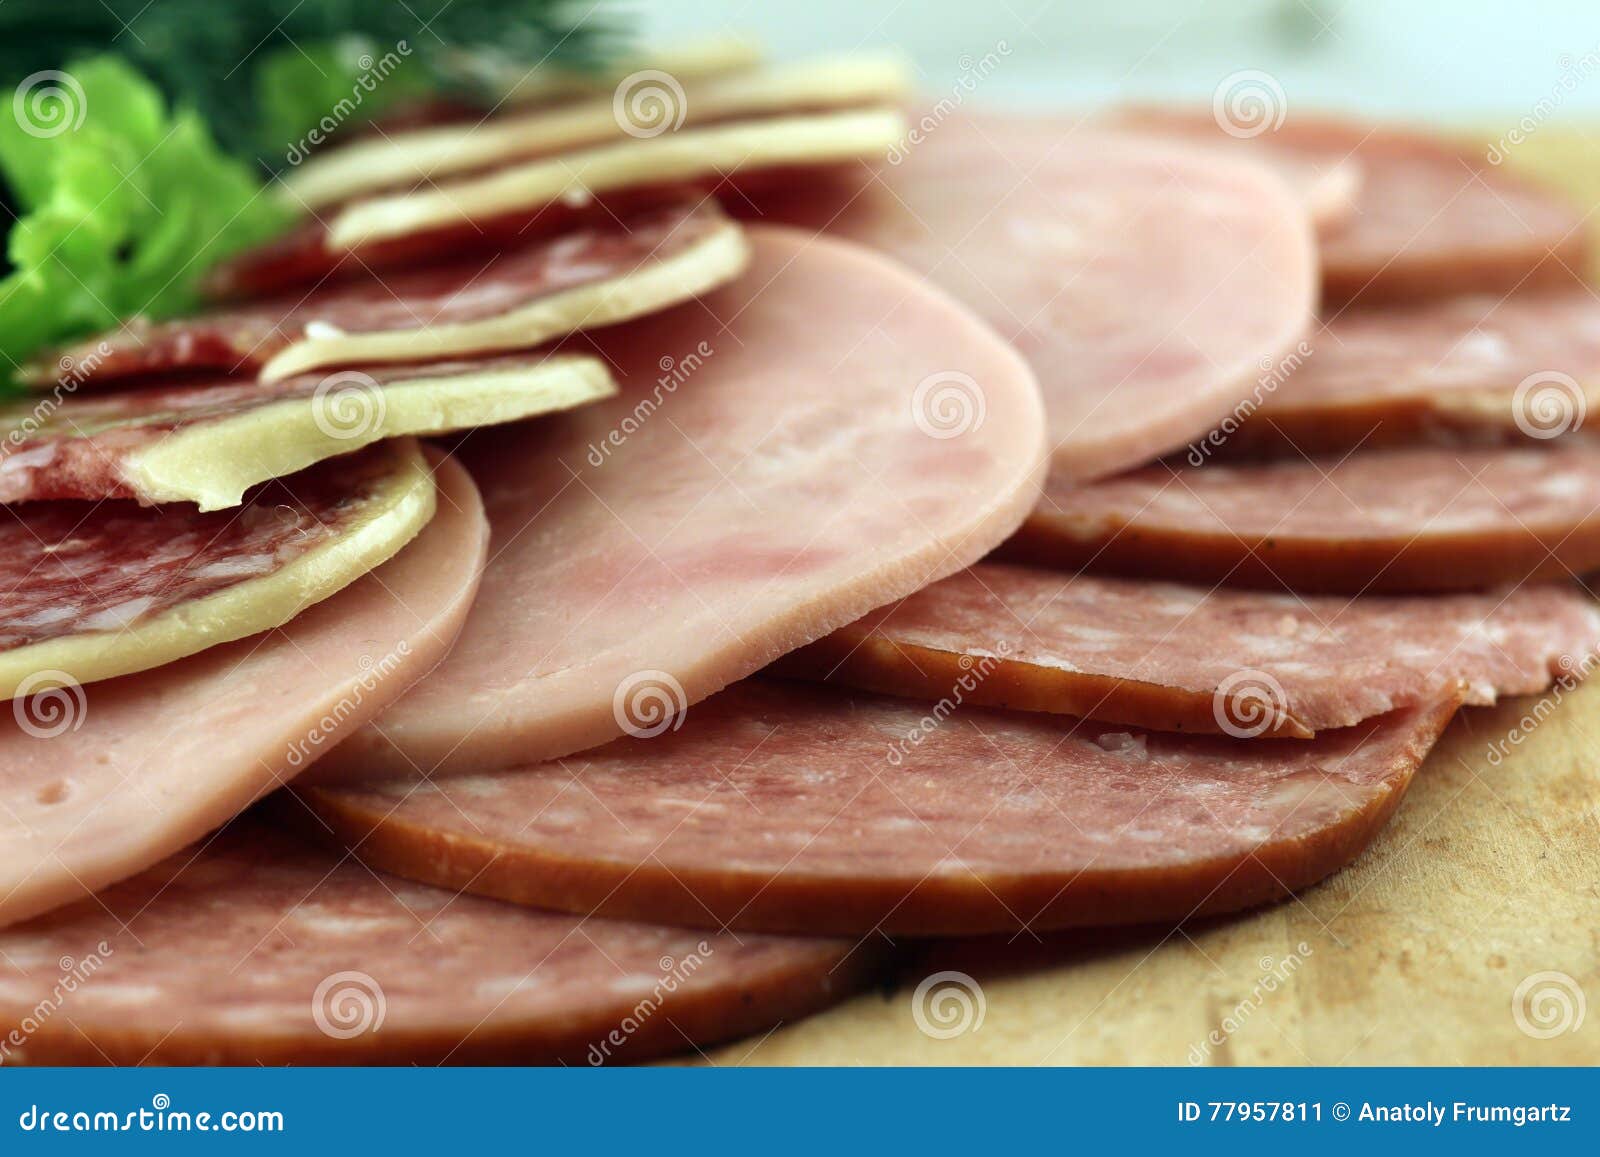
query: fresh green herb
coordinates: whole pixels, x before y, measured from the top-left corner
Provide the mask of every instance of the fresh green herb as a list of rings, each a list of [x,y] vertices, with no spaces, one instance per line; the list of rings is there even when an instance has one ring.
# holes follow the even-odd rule
[[[5,0],[0,5],[0,82],[12,88],[12,117],[0,116],[0,176],[11,225],[6,247],[11,269],[0,283],[0,385],[38,349],[113,325],[131,316],[170,317],[196,307],[200,277],[214,263],[287,227],[292,215],[260,182],[345,127],[402,102],[434,95],[491,102],[503,94],[505,79],[539,66],[582,70],[602,61],[611,49],[606,27],[569,17],[573,0]]]
[[[289,145],[314,126],[372,70],[362,60],[381,60],[405,43],[404,65],[362,104],[365,116],[419,90],[495,98],[484,90],[484,61],[502,60],[524,69],[544,63],[578,67],[601,60],[612,47],[607,27],[589,18],[573,0],[196,0],[7,0],[0,4],[0,82],[12,87],[42,69],[62,69],[66,61],[94,53],[116,52],[154,81],[174,106],[194,109],[224,146],[236,154],[280,164]],[[267,101],[265,126],[260,102]]]
[[[157,88],[115,56],[75,63],[18,91],[12,117],[0,116],[0,166],[19,214],[6,242],[12,270],[0,283],[0,369],[5,376],[39,348],[104,328],[133,315],[170,317],[195,307],[200,274],[222,257],[271,237],[288,223],[289,212],[264,191],[248,164],[223,153],[195,112],[170,110]]]

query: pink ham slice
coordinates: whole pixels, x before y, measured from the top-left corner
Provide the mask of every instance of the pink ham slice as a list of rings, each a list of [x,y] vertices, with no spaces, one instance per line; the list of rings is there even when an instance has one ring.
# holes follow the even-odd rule
[[[330,335],[388,335],[393,341],[386,358],[364,350],[359,363],[420,360],[407,349],[421,340],[434,343],[459,331],[454,349],[425,349],[427,359],[533,345],[584,326],[620,320],[618,305],[607,308],[586,297],[671,267],[682,267],[679,290],[654,301],[631,302],[626,316],[676,303],[732,277],[738,270],[717,256],[703,278],[693,259],[714,244],[737,248],[737,228],[709,200],[696,200],[590,225],[555,237],[522,242],[482,256],[379,276],[374,274],[296,294],[155,324],[140,321],[80,344],[30,368],[27,377],[40,384],[66,375],[75,387],[181,370],[279,378],[274,360],[298,344]],[[548,315],[528,318],[519,333],[474,337],[472,326],[543,305]],[[294,357],[293,372],[340,361],[333,353]]]
[[[1600,646],[1600,607],[1577,587],[1550,584],[1488,594],[1411,598],[1290,596],[1051,572],[982,562],[780,660],[779,670],[840,685],[936,701],[957,693],[968,703],[1061,713],[1163,730],[1302,738],[1404,707],[1424,705],[1461,690],[1469,704],[1494,704],[1498,695],[1542,692],[1555,677],[1585,670]]]
[[[568,754],[632,731],[670,724],[675,712],[880,605],[974,562],[1010,534],[1036,500],[1045,452],[1039,394],[1025,364],[974,316],[890,263],[853,245],[758,227],[751,273],[703,302],[605,336],[596,343],[623,387],[617,401],[473,438],[464,457],[483,491],[494,533],[493,560],[462,641],[433,676],[316,768],[318,776],[473,771]]]
[[[755,1032],[840,999],[870,978],[882,951],[837,940],[723,935],[542,913],[377,876],[363,867],[247,819],[95,899],[0,933],[0,1023],[21,1024],[65,979],[73,990],[70,1012],[41,1020],[20,1046],[4,1041],[0,1057],[11,1064],[601,1063],[637,1059]]]
[[[1351,121],[1290,114],[1282,124],[1240,143],[1283,157],[1326,166],[1353,160],[1362,174],[1352,215],[1321,237],[1323,289],[1328,300],[1396,301],[1481,292],[1501,293],[1538,284],[1572,284],[1585,264],[1584,215],[1561,198],[1487,162],[1481,152],[1437,136]],[[1144,112],[1138,117],[1146,126],[1157,123],[1214,140],[1229,140],[1209,112]]]
[[[874,182],[842,204],[795,198],[782,213],[886,251],[975,309],[1028,358],[1046,398],[1056,474],[1075,481],[1100,477],[1160,456],[1210,428],[1250,394],[1258,377],[1293,348],[1311,321],[1317,275],[1310,219],[1289,188],[1269,170],[1192,146],[1072,127],[1059,119],[960,114],[947,118]]]
[[[1081,488],[1049,484],[1039,507],[1005,549],[1010,558],[1060,567],[1239,586],[1347,594],[1485,589],[1539,579],[1567,579],[1600,567],[1600,449],[1584,443],[1562,444],[1534,449],[1417,447],[1325,458],[1197,467],[1161,464]]]
[[[1157,107],[1132,107],[1115,111],[1104,119],[1108,127],[1223,149],[1230,155],[1269,165],[1284,179],[1299,196],[1320,233],[1331,231],[1346,222],[1356,211],[1362,176],[1360,164],[1353,155],[1323,154],[1273,147],[1272,137],[1250,132],[1237,136],[1217,131],[1217,121]]]
[[[1219,444],[1221,450],[1327,453],[1420,441],[1548,439],[1582,429],[1591,406],[1600,406],[1600,301],[1587,288],[1568,291],[1504,296],[1469,296],[1379,310],[1354,309],[1337,315],[1312,341],[1313,352],[1249,419]]]
[[[299,790],[318,818],[367,862],[402,875],[538,906],[751,930],[956,934],[1182,919],[1254,905],[1310,884],[1355,858],[1395,808],[1419,763],[1454,711],[1452,702],[1402,710],[1370,723],[1301,742],[1184,737],[1078,725],[1039,715],[957,710],[783,683],[747,682],[691,710],[679,731],[623,740],[579,758],[461,779]]]
[[[14,701],[0,725],[0,923],[13,923],[80,898],[140,871],[204,835],[304,768],[342,734],[371,718],[435,663],[449,647],[473,600],[485,553],[487,530],[471,480],[447,462],[438,468],[439,511],[427,528],[390,562],[278,629],[209,650],[151,671],[81,687],[65,686]],[[147,569],[148,553],[131,538],[119,566]]]

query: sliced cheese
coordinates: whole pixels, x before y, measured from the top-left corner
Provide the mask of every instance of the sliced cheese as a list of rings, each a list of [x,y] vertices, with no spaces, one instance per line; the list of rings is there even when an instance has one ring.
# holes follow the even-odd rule
[[[492,168],[508,162],[636,136],[652,136],[686,127],[749,117],[899,103],[909,94],[908,68],[898,56],[864,55],[820,59],[752,72],[736,73],[687,84],[671,70],[651,70],[623,80],[614,93],[532,111],[369,138],[316,157],[284,179],[287,193],[302,205],[315,211],[360,196]],[[657,118],[634,123],[634,101],[640,115]]]
[[[503,423],[581,406],[613,395],[617,390],[605,365],[591,356],[557,355],[535,364],[498,367],[376,384],[355,373],[343,387],[331,379],[333,393],[285,398],[233,414],[184,425],[151,446],[129,455],[121,472],[147,502],[196,502],[203,512],[238,505],[246,489],[266,479],[285,476],[318,461],[385,439],[405,435],[428,435]],[[347,422],[336,411],[341,404],[354,411]]]
[[[356,250],[367,245],[536,210],[555,203],[582,204],[595,197],[620,190],[692,182],[737,172],[779,167],[821,165],[882,159],[906,131],[902,114],[891,110],[866,110],[739,121],[611,144],[508,167],[415,192],[373,198],[349,205],[330,220],[328,243],[334,250]]]

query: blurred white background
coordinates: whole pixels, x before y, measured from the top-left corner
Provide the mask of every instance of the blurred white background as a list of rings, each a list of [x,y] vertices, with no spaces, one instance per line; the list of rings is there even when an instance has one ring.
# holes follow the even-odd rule
[[[1556,95],[1551,121],[1600,118],[1600,3],[1595,0],[1525,0],[1517,3],[1459,0],[1119,0],[1083,3],[1069,0],[809,0],[800,3],[746,0],[600,0],[600,6],[649,37],[674,38],[725,30],[752,32],[778,57],[894,45],[907,51],[929,93],[946,93],[971,64],[1005,44],[1008,51],[973,98],[1016,106],[1166,97],[1208,100],[1222,77],[1241,69],[1265,69],[1281,82],[1291,106],[1360,110],[1418,120],[1472,122],[1518,114]]]

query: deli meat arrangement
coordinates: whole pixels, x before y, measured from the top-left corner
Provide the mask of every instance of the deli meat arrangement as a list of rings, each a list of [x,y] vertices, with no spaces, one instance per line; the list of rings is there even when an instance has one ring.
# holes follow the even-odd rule
[[[5,591],[0,614],[0,954],[0,1020],[35,1025],[0,1042],[4,1064],[632,1063],[760,1033],[871,988],[927,939],[1149,925],[1157,934],[1296,897],[1367,853],[1446,731],[1497,700],[1572,685],[1600,655],[1600,611],[1582,580],[1600,569],[1600,451],[1585,421],[1600,367],[1600,302],[1585,285],[1586,208],[1427,130],[1305,114],[1250,135],[1182,105],[1017,114],[929,103],[897,59],[865,54],[777,64],[729,45],[561,83],[524,77],[489,111],[425,100],[313,150],[270,188],[277,228],[192,270],[193,306],[58,327],[19,357],[0,414]],[[100,962],[62,1018],[37,1018],[67,959]],[[628,80],[671,73],[665,109],[629,100]]]

